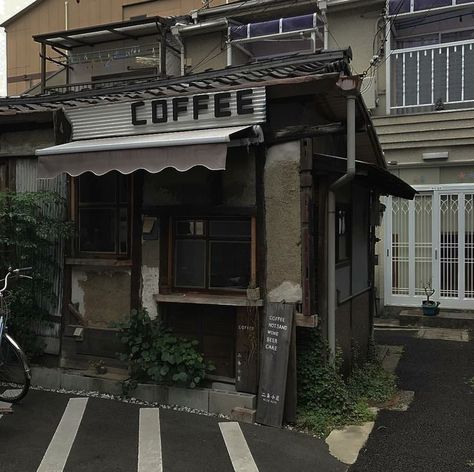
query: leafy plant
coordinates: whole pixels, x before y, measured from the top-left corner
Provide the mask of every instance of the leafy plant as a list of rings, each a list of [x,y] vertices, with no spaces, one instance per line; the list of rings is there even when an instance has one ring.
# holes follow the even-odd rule
[[[121,330],[121,341],[126,345],[126,353],[120,355],[121,359],[129,363],[131,379],[126,389],[131,390],[136,383],[150,381],[162,384],[187,386],[193,388],[201,383],[207,371],[213,370],[212,366],[204,360],[203,355],[197,351],[198,341],[192,341],[176,336],[157,319],[152,320],[145,309],[133,310],[129,320],[119,326]]]
[[[350,397],[356,400],[362,399],[370,404],[380,404],[386,401],[394,395],[396,391],[395,384],[395,375],[384,370],[379,361],[372,361],[366,363],[361,366],[356,366],[347,382],[348,389]]]
[[[297,425],[302,428],[322,437],[326,436],[332,429],[349,424],[356,424],[373,419],[374,414],[369,408],[371,404],[386,402],[395,392],[395,380],[394,376],[384,371],[377,360],[372,359],[355,368],[348,378],[344,378],[342,371],[342,356],[338,350],[334,364],[329,363],[329,352],[327,344],[322,338],[318,330],[302,330],[299,332],[297,372],[298,380],[298,414]],[[359,356],[354,355],[355,360]]]
[[[467,383],[470,387],[474,389],[474,376],[470,378],[467,382]]]
[[[0,267],[1,275],[5,274],[9,267],[33,267],[33,281],[24,279],[18,284],[11,283],[8,299],[12,315],[9,319],[10,331],[31,358],[42,353],[43,348],[37,334],[43,328],[48,325],[48,315],[56,310],[58,296],[53,289],[53,282],[59,273],[57,249],[61,243],[72,235],[73,227],[65,218],[65,200],[56,193],[48,192],[32,192],[22,193],[2,192],[0,196]]]

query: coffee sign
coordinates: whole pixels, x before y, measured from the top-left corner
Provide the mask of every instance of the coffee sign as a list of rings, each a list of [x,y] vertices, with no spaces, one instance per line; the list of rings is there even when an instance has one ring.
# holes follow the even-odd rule
[[[253,96],[253,89],[246,89],[232,92],[220,92],[222,93],[195,95],[190,97],[184,96],[165,99],[154,100],[148,103],[143,101],[133,102],[131,105],[131,118],[133,125],[140,126],[148,124],[151,116],[151,122],[155,124],[159,124],[171,122],[180,122],[194,120],[198,120],[203,117],[208,117],[210,113],[215,119],[232,117],[232,116],[251,115],[254,113]]]
[[[257,87],[243,89],[191,95],[183,94],[169,97],[165,96],[145,100],[121,101],[88,107],[69,108],[65,112],[73,130],[73,140],[107,137],[140,135],[179,131],[209,129],[225,127],[248,126],[265,123],[266,117],[266,98],[265,87]]]

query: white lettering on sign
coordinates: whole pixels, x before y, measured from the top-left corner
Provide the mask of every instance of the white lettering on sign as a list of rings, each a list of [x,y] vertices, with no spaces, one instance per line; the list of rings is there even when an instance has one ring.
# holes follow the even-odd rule
[[[280,396],[268,392],[264,392],[262,391],[260,395],[260,396],[265,403],[278,404],[280,400]]]
[[[276,353],[278,350],[278,346],[280,335],[280,333],[288,331],[288,327],[285,323],[285,318],[280,316],[270,315],[268,319],[269,319],[268,327],[266,331],[264,349]]]

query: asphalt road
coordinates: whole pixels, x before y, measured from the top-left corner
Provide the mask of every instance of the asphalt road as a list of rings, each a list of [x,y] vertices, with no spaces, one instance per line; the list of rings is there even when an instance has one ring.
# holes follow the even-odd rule
[[[14,412],[0,418],[0,472],[79,472],[137,472],[140,440],[140,406],[112,400],[92,398],[76,401],[76,408],[85,406],[82,417],[76,418],[78,426],[76,435],[72,438],[70,451],[66,447],[74,421],[74,413],[71,409],[69,421],[61,421],[71,404],[69,395],[40,391],[30,391],[22,403],[14,406]],[[159,417],[161,448],[155,436],[148,445],[151,456],[161,449],[162,469],[166,472],[232,472],[234,468],[220,425],[227,420],[160,408]],[[280,471],[323,472],[341,472],[347,468],[330,456],[327,447],[323,441],[292,431],[241,424],[243,442],[247,444],[253,463],[246,463],[240,471],[276,472]],[[52,465],[65,447],[66,456],[64,468]],[[161,470],[153,467],[148,468],[146,459],[142,465],[143,472]],[[147,454],[147,442],[143,441],[142,448],[143,454]],[[233,459],[239,460],[239,448]],[[54,435],[60,423],[60,434]]]
[[[466,382],[474,377],[474,342],[458,342],[439,340],[417,339],[414,332],[406,331],[378,331],[376,335],[378,344],[403,345],[405,349],[397,369],[401,389],[415,391],[414,400],[407,412],[385,411],[380,412],[365,448],[361,450],[357,462],[350,468],[350,472],[474,472],[474,389]]]

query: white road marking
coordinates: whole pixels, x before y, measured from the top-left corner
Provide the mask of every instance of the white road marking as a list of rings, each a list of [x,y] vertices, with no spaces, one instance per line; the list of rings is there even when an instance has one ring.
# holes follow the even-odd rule
[[[12,413],[12,404],[8,402],[0,401],[0,416],[1,418],[1,413]],[[11,391],[5,391],[4,394],[9,392]]]
[[[36,472],[62,472],[64,468],[73,444],[83,416],[87,404],[88,398],[71,398],[65,410],[41,463]]]
[[[159,408],[141,408],[139,416],[139,432],[138,455],[138,472],[163,472],[160,423]]]
[[[239,425],[237,422],[221,422],[219,426],[235,472],[258,472],[258,469],[256,465],[247,443]]]

